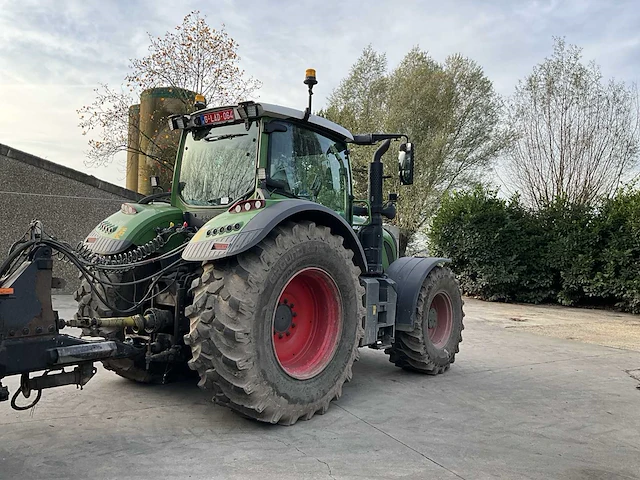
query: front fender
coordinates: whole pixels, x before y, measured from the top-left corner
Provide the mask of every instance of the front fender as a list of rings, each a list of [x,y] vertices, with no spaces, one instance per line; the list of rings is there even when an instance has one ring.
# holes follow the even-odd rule
[[[105,255],[111,255],[123,252],[132,246],[142,245],[150,240],[156,235],[155,227],[167,227],[172,223],[177,224],[182,223],[183,216],[181,210],[168,204],[146,204],[128,203],[127,205],[134,210],[126,209],[130,212],[135,211],[134,214],[126,213],[122,210],[118,211],[99,223],[85,239],[83,245],[94,253]]]
[[[366,262],[364,252],[352,227],[340,216],[332,210],[322,205],[310,201],[298,199],[287,199],[285,200],[267,200],[267,205],[249,217],[249,213],[235,213],[225,212],[212,219],[201,228],[184,250],[182,255],[183,259],[190,261],[203,261],[216,260],[233,256],[246,251],[259,243],[279,224],[289,221],[293,222],[310,221],[330,227],[333,233],[344,237],[344,246],[354,252],[354,263],[360,267],[362,271],[366,273]],[[221,226],[225,232],[220,233]]]
[[[423,283],[429,273],[437,266],[442,264],[452,262],[449,259],[428,257],[423,258],[415,257],[402,257],[391,263],[386,273],[396,284],[397,297],[396,314],[396,330],[405,331],[413,331],[416,320],[415,315],[418,296]]]

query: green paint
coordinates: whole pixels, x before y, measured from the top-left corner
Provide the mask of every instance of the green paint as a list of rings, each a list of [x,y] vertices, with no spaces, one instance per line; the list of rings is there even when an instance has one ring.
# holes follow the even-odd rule
[[[264,124],[272,119],[265,117],[261,119],[260,131],[261,130],[260,138],[258,167],[261,168],[267,169],[268,165],[268,150],[269,134],[265,133],[263,129]]]
[[[129,204],[138,211],[134,216],[118,211],[103,221],[95,230],[98,236],[131,241],[135,245],[142,245],[156,236],[156,227],[168,227],[171,223],[180,224],[185,220],[183,214],[187,212],[204,223],[190,242],[200,242],[227,238],[244,230],[251,219],[260,214],[274,204],[290,197],[275,193],[266,202],[266,206],[260,209],[240,212],[228,212],[232,205],[212,206],[188,205],[179,194],[180,174],[187,135],[192,135],[191,131],[184,131],[181,137],[175,164],[172,193],[170,199],[170,204]],[[269,134],[264,133],[264,124],[274,119],[268,117],[264,117],[258,120],[258,152],[256,160],[256,174],[255,191],[246,198],[255,202],[259,185],[257,169],[268,167]],[[397,245],[391,234],[385,230],[383,234],[383,266],[385,270],[398,256]],[[335,212],[357,227],[368,224],[369,220],[366,216],[353,216],[346,213],[351,211],[351,202],[348,197],[351,191],[350,185],[345,191],[344,206]],[[143,95],[155,97],[175,97],[180,95],[177,89],[161,88],[144,91]],[[346,181],[351,182],[350,166],[348,163]],[[357,203],[368,203],[366,200]]]
[[[247,211],[244,210],[238,213],[234,212],[229,212],[228,209],[214,217],[201,227],[197,234],[192,238],[191,242],[200,242],[212,240],[222,240],[231,235],[237,234],[243,231],[251,219],[263,212],[271,206],[280,201],[276,199],[261,200],[259,201],[267,203],[263,208]],[[227,229],[230,225],[232,230]],[[238,224],[240,228],[235,228]],[[256,198],[251,201],[256,201]]]
[[[130,241],[135,245],[140,245],[145,243],[152,239],[156,235],[155,230],[156,227],[168,227],[171,222],[178,224],[182,223],[182,213],[179,209],[166,204],[149,204],[145,205],[141,204],[130,203],[130,205],[136,209],[138,213],[134,214],[126,214],[121,211],[116,212],[99,224],[95,231],[98,237],[105,237],[113,239],[126,240]]]
[[[392,262],[398,258],[398,253],[395,240],[393,236],[386,230],[383,230],[383,261],[382,259],[383,266],[383,270],[387,271],[386,270]],[[388,251],[392,253],[389,259]]]

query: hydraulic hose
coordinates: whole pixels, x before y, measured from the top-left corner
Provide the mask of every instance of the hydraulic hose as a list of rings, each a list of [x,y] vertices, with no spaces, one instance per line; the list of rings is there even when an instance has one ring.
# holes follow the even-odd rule
[[[181,257],[153,274],[126,282],[114,282],[100,277],[89,269],[115,271],[126,270],[160,261],[174,256],[186,247],[186,243],[179,246],[157,257],[132,264],[120,265],[105,265],[89,262],[83,259],[66,244],[50,238],[41,238],[36,240],[30,240],[20,244],[13,250],[9,256],[0,266],[0,279],[4,277],[6,272],[10,271],[16,260],[24,253],[40,246],[48,246],[62,255],[78,269],[83,277],[91,283],[98,283],[104,286],[110,286],[114,287],[135,285],[151,281],[142,299],[136,302],[122,298],[133,305],[124,311],[112,305],[102,294],[99,289],[92,290],[100,301],[112,310],[122,313],[131,313],[155,296],[168,290],[176,282],[176,277],[161,291],[154,295],[153,290],[164,274],[184,262]]]

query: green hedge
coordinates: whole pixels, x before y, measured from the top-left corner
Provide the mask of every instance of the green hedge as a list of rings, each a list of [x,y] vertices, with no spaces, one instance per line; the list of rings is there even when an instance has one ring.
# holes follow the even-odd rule
[[[489,300],[531,302],[535,303],[553,301],[568,305],[589,305],[612,306],[632,312],[640,312],[640,192],[628,190],[594,208],[568,204],[560,200],[539,211],[534,212],[524,207],[516,196],[508,200],[498,198],[496,192],[479,187],[470,191],[458,192],[446,197],[433,220],[429,236],[434,255],[450,257],[464,293]]]

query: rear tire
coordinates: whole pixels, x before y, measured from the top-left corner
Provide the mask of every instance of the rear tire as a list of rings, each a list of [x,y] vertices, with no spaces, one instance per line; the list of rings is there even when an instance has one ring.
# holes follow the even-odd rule
[[[457,281],[449,268],[443,267],[435,267],[426,278],[419,293],[416,308],[416,325],[414,330],[410,332],[396,331],[396,342],[385,352],[390,355],[389,360],[397,366],[407,370],[433,375],[445,372],[455,360],[455,356],[459,351],[459,345],[462,340],[463,320],[463,302]]]
[[[185,311],[191,322],[191,329],[184,341],[192,347],[191,368],[199,372],[201,388],[213,391],[215,402],[229,407],[248,417],[266,422],[292,425],[300,418],[309,419],[317,412],[324,413],[333,399],[341,395],[344,382],[351,379],[353,363],[357,357],[359,341],[362,337],[365,312],[363,301],[364,290],[359,281],[360,269],[353,264],[353,252],[344,247],[342,238],[332,234],[328,227],[303,222],[275,228],[268,237],[250,251],[224,261],[206,264],[201,278],[194,281],[194,303]]]

